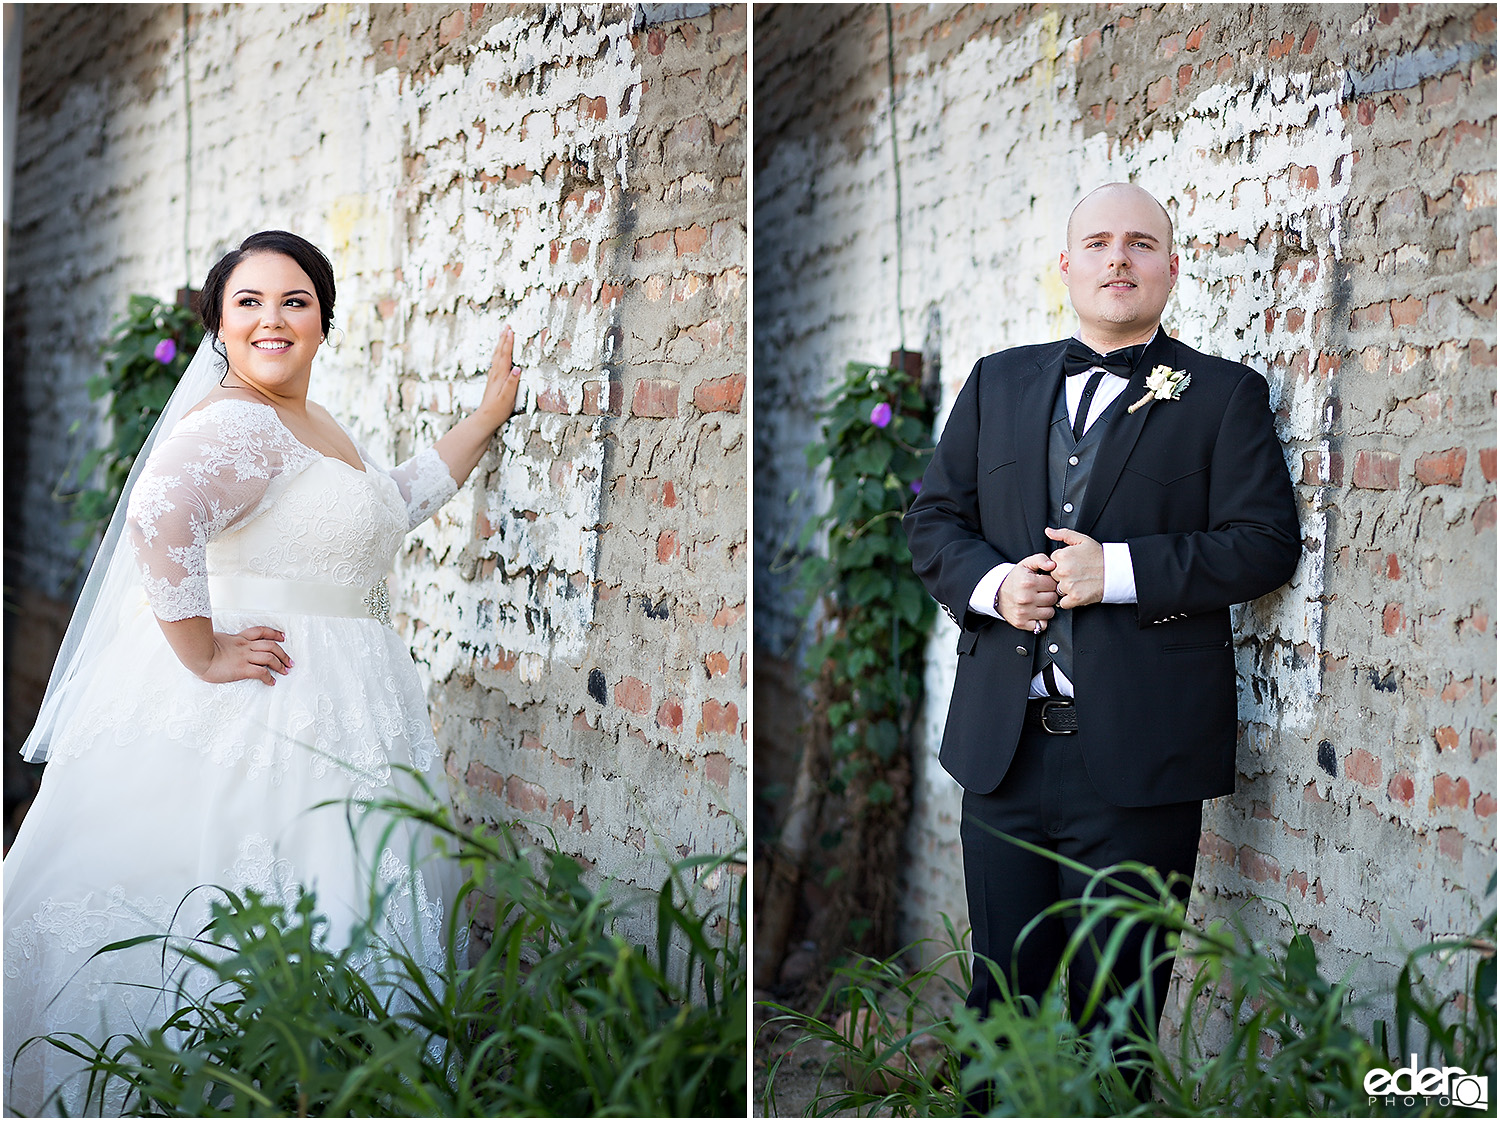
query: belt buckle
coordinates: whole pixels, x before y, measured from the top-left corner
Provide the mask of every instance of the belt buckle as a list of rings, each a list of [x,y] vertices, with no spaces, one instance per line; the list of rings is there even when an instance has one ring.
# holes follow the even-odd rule
[[[1067,735],[1076,734],[1077,730],[1076,726],[1071,728],[1055,728],[1051,726],[1048,719],[1051,712],[1054,708],[1072,710],[1073,704],[1069,701],[1049,700],[1042,703],[1041,710],[1041,722],[1043,730],[1050,734],[1059,735]]]

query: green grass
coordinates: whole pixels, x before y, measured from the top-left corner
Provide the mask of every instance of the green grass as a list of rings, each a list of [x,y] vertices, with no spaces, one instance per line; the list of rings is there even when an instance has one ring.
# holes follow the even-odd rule
[[[1258,937],[1241,914],[1198,931],[1167,883],[1148,866],[1125,864],[1095,872],[1085,896],[1048,909],[1078,923],[1052,986],[1040,1002],[1009,995],[1005,970],[987,962],[1007,995],[982,1019],[961,1004],[969,986],[969,956],[947,918],[947,942],[930,966],[913,973],[900,965],[909,950],[883,961],[856,959],[845,965],[820,1006],[809,1013],[776,1004],[769,1026],[782,1031],[777,1047],[788,1052],[787,1035],[824,1042],[827,1056],[807,1115],[852,1111],[859,1115],[952,1116],[962,1112],[961,1095],[988,1081],[1001,1116],[1475,1116],[1477,1111],[1424,1098],[1371,1101],[1362,1082],[1367,1071],[1411,1065],[1458,1067],[1496,1081],[1495,911],[1491,909],[1472,935],[1418,946],[1384,984],[1355,994],[1348,978],[1328,978],[1313,940],[1303,933],[1277,938]],[[1121,993],[1097,985],[1075,1017],[1082,1022],[1096,1003],[1103,1011],[1088,1034],[1080,1033],[1066,1005],[1066,964],[1107,929],[1100,958],[1106,965],[1117,956],[1124,928],[1139,923],[1155,929],[1146,956],[1180,955],[1188,977],[1178,1043],[1169,1049],[1154,1034],[1131,1023],[1132,989]],[[767,1114],[778,1113],[777,1085],[786,1053],[771,1067],[763,1102]],[[1361,1007],[1393,1007],[1395,1030],[1381,1020],[1361,1029]],[[1142,1077],[1153,1091],[1138,1101],[1129,1088]],[[1446,990],[1434,980],[1462,976],[1461,987]]]
[[[289,907],[251,893],[224,892],[200,938],[136,938],[98,951],[105,955],[145,941],[165,940],[187,963],[174,973],[172,1015],[147,1029],[93,1045],[78,1036],[37,1040],[87,1058],[89,1109],[124,1099],[126,1116],[743,1116],[747,1107],[744,877],[729,908],[707,904],[702,880],[743,871],[743,854],[696,857],[676,862],[656,898],[654,944],[635,946],[614,932],[629,908],[608,887],[588,887],[578,862],[559,852],[518,843],[509,829],[459,828],[435,807],[392,801],[371,805],[369,813],[392,815],[382,843],[398,818],[423,822],[447,838],[468,875],[450,915],[446,963],[436,975],[399,947],[378,946],[380,968],[357,966],[374,937],[366,928],[349,947],[332,949],[314,895],[305,892]],[[494,902],[493,936],[481,954],[462,955],[457,920],[481,894]],[[377,907],[390,902],[373,888]]]

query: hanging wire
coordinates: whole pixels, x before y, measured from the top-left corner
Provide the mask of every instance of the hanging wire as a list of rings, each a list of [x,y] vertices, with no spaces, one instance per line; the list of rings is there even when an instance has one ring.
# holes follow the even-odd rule
[[[896,308],[900,349],[904,352],[906,348],[902,307],[902,282],[903,264],[901,183],[897,142],[896,107],[893,13],[893,4],[885,3],[885,9],[887,26],[888,64],[888,76],[892,155],[895,191],[896,271]]]
[[[189,60],[189,4],[182,3],[183,37],[182,57],[183,61],[184,109],[185,131],[183,247],[184,253],[184,287],[191,289],[193,282],[190,241],[192,138],[192,127]]]

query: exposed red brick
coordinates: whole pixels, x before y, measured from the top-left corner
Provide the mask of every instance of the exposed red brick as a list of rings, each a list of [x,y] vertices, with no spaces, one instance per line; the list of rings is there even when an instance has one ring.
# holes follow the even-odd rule
[[[1417,297],[1410,297],[1404,300],[1390,302],[1390,312],[1393,324],[1397,327],[1408,326],[1418,323],[1424,308],[1424,301]]]
[[[634,243],[633,258],[639,260],[650,254],[666,252],[672,245],[673,232],[669,230],[663,230],[649,237],[639,238]]]
[[[1462,777],[1456,778],[1445,773],[1440,773],[1434,777],[1433,800],[1436,807],[1447,807],[1466,808],[1469,802],[1470,790],[1468,780]]]
[[[1470,731],[1470,741],[1471,757],[1473,761],[1477,761],[1484,755],[1495,752],[1496,736],[1494,732],[1476,728]]]
[[[1486,793],[1475,796],[1473,807],[1474,813],[1481,818],[1494,816],[1496,812],[1496,798]]]
[[[656,554],[658,562],[664,563],[672,559],[676,555],[678,548],[678,539],[676,533],[672,531],[663,531],[658,535]]]
[[[1199,847],[1199,853],[1212,860],[1233,865],[1236,859],[1236,848],[1231,842],[1209,830],[1205,830],[1200,834]]]
[[[1242,873],[1248,878],[1258,883],[1281,882],[1281,869],[1276,859],[1247,846],[1241,846],[1238,852],[1239,864]]]
[[[555,388],[550,387],[543,390],[536,395],[537,408],[541,411],[555,413],[565,414],[570,411],[568,402],[562,392]]]
[[[1398,771],[1392,778],[1388,786],[1388,794],[1395,801],[1410,805],[1413,801],[1415,792],[1413,778],[1404,771]]]
[[[602,95],[590,98],[580,95],[578,102],[578,112],[580,119],[585,120],[589,119],[604,120],[608,117],[608,106],[606,97]]]
[[[635,677],[627,676],[616,685],[614,695],[616,703],[627,710],[643,715],[651,711],[651,686]]]
[[[1286,881],[1288,888],[1297,891],[1302,898],[1306,898],[1307,893],[1310,885],[1307,877],[1303,872],[1293,871],[1287,874]]]
[[[1353,309],[1350,314],[1349,326],[1352,331],[1368,327],[1380,328],[1389,326],[1389,318],[1388,305],[1385,301],[1376,303]]]
[[[702,733],[710,734],[717,733],[734,733],[738,728],[738,708],[733,702],[720,702],[709,700],[702,704]]]
[[[635,384],[632,403],[632,413],[637,416],[658,418],[675,417],[678,411],[677,406],[679,383],[664,379],[640,378]]]
[[[511,776],[506,782],[505,797],[508,804],[524,813],[537,813],[545,811],[548,806],[548,797],[546,791],[539,785],[525,781],[516,776]]]
[[[1489,496],[1481,501],[1477,506],[1471,520],[1474,532],[1479,533],[1487,529],[1493,529],[1496,525],[1496,496]]]
[[[1492,483],[1496,481],[1496,461],[1497,449],[1493,447],[1479,450],[1479,458],[1482,475],[1486,481]]]
[[[438,40],[439,46],[444,46],[456,39],[463,33],[465,25],[465,14],[461,9],[453,11],[438,22]]]
[[[699,253],[707,242],[709,233],[707,228],[698,223],[688,227],[678,229],[674,232],[675,252],[677,256]]]
[[[1196,51],[1200,49],[1206,32],[1209,27],[1209,22],[1205,21],[1187,35],[1184,42],[1185,49],[1189,51]]]
[[[554,821],[561,821],[568,826],[572,825],[575,815],[575,808],[572,802],[562,799],[558,799],[553,808],[552,814]]]
[[[705,776],[708,780],[723,789],[728,790],[732,772],[732,765],[728,756],[722,753],[711,753],[703,758],[703,764]]]
[[[1430,453],[1418,457],[1414,466],[1416,478],[1423,485],[1461,485],[1466,459],[1466,451],[1461,448],[1451,448],[1442,452]]]
[[[666,40],[666,33],[659,29],[655,29],[649,32],[647,39],[647,50],[650,55],[657,56],[661,55],[665,48]]]
[[[505,786],[505,778],[497,772],[477,761],[471,761],[465,775],[465,784],[476,789],[487,789],[498,795],[503,795]]]
[[[1382,625],[1385,635],[1394,636],[1401,632],[1405,624],[1404,610],[1400,604],[1391,603],[1386,605],[1382,613]]]
[[[1383,453],[1365,449],[1356,453],[1352,479],[1354,487],[1377,490],[1398,490],[1400,483],[1400,454]]]
[[[1378,758],[1362,748],[1356,748],[1344,758],[1344,773],[1350,778],[1363,785],[1372,787],[1380,785],[1382,778],[1382,767]]]
[[[718,379],[710,379],[699,383],[694,390],[694,405],[700,412],[740,412],[746,381],[745,375],[741,373]]]
[[[1163,105],[1170,97],[1172,93],[1172,79],[1168,76],[1163,76],[1148,86],[1146,92],[1146,105],[1148,111],[1153,111]]]
[[[1434,735],[1437,747],[1440,752],[1457,749],[1459,738],[1457,730],[1450,726],[1444,726],[1436,729]]]
[[[704,659],[706,672],[710,678],[727,675],[729,671],[729,661],[723,652],[711,652]]]
[[[745,603],[735,605],[726,605],[718,610],[714,616],[712,621],[714,628],[727,628],[740,620],[745,614]]]
[[[1437,830],[1437,846],[1440,853],[1445,856],[1456,861],[1462,859],[1464,842],[1463,834],[1457,829],[1452,827],[1444,827]]]
[[[657,709],[656,720],[658,725],[668,728],[673,731],[680,731],[683,723],[683,711],[681,701],[674,697],[670,697]]]
[[[610,379],[605,381],[593,381],[584,383],[582,411],[584,415],[619,415],[623,405],[623,383],[616,379]]]

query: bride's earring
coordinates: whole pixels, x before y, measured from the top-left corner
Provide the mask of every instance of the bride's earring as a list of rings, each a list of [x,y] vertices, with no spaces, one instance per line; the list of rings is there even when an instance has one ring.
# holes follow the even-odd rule
[[[342,328],[335,326],[330,328],[328,334],[324,336],[324,342],[331,348],[336,350],[342,345],[345,340],[345,333]]]

